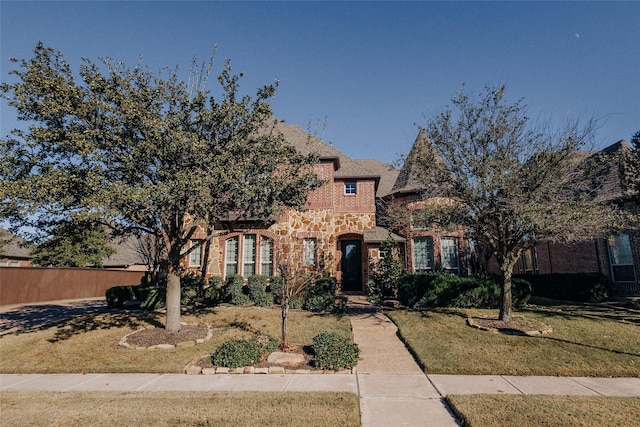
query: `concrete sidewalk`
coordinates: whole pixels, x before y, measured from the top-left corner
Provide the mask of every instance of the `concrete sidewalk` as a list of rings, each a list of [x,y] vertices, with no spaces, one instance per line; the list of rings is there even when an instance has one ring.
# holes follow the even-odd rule
[[[397,336],[395,325],[379,310],[361,297],[349,297],[349,311],[354,339],[361,351],[355,375],[272,374],[268,375],[244,374],[218,375],[150,374],[0,374],[0,391],[134,391],[266,391],[283,392],[316,391],[343,391],[356,393],[360,398],[362,427],[391,426],[458,426],[457,422],[442,399],[449,394],[544,394],[598,396],[640,396],[640,378],[597,378],[442,375],[425,375]]]

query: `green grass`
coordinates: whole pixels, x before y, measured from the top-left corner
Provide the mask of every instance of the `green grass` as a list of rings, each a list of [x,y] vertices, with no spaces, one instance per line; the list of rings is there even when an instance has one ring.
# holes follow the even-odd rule
[[[320,392],[315,393],[199,392],[81,392],[64,393],[60,392],[1,392],[0,397],[0,412],[2,416],[2,425],[63,426],[163,426],[315,426],[322,427],[345,426],[360,426],[360,418],[358,397],[352,393]]]
[[[463,425],[468,427],[541,426],[549,426],[576,427],[580,426],[601,427],[612,427],[637,425],[640,419],[640,398],[555,396],[539,395],[524,396],[520,395],[451,395],[445,398],[458,417],[463,421]]]
[[[530,306],[519,310],[516,314],[550,325],[553,329],[552,334],[535,336],[511,335],[484,331],[467,326],[465,320],[467,316],[497,316],[497,310],[440,310],[425,312],[401,311],[391,311],[386,314],[398,325],[400,335],[426,372],[430,374],[481,374],[526,375],[591,376],[640,377],[640,314],[598,306],[564,305],[557,304],[548,306]]]
[[[69,319],[62,320],[53,325],[36,326],[19,332],[2,335],[0,339],[0,373],[132,373],[136,372],[157,373],[180,373],[189,362],[212,353],[222,342],[231,339],[245,338],[257,332],[280,338],[281,316],[280,308],[268,308],[221,306],[214,308],[205,308],[183,313],[182,321],[186,323],[203,323],[213,326],[213,338],[203,344],[166,350],[130,350],[118,345],[119,340],[127,334],[148,326],[162,326],[163,315],[156,313],[109,311],[98,314],[77,315]],[[289,324],[290,342],[300,344],[311,344],[313,337],[323,331],[333,331],[351,338],[350,323],[347,315],[322,314],[291,310]]]

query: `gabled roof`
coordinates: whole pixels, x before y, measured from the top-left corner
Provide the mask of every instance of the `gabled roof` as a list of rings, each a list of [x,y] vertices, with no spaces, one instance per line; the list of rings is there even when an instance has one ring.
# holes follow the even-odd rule
[[[597,166],[601,160],[601,156],[613,156],[613,162],[604,167],[590,184],[591,189],[595,194],[594,201],[599,202],[605,202],[623,199],[628,196],[628,187],[624,177],[624,154],[633,149],[626,140],[621,140],[599,151],[595,152],[585,153],[585,162],[593,161]]]
[[[277,121],[274,127],[274,131],[282,133],[286,141],[303,154],[318,153],[321,161],[333,161],[335,170],[334,178],[343,179],[371,179],[377,181],[380,175],[375,174],[332,146],[295,125],[285,123],[281,121]]]
[[[397,179],[400,171],[391,165],[379,161],[374,159],[362,159],[356,160],[359,164],[373,173],[380,176],[380,180],[376,194],[377,197],[384,197],[390,194],[393,186]]]
[[[0,228],[0,258],[4,257],[16,259],[33,259],[28,243],[22,238],[5,229]]]

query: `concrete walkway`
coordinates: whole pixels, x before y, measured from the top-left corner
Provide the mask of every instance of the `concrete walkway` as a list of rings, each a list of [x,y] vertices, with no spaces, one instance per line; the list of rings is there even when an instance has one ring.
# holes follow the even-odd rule
[[[0,391],[32,390],[55,391],[273,391],[281,392],[304,391],[343,391],[357,393],[360,398],[362,427],[389,426],[458,426],[442,398],[449,394],[545,394],[599,396],[640,396],[640,378],[593,378],[441,375],[425,375],[397,336],[395,325],[377,309],[363,298],[349,297],[349,311],[354,339],[361,351],[355,375],[315,375],[311,374],[245,375],[128,374],[0,374]]]

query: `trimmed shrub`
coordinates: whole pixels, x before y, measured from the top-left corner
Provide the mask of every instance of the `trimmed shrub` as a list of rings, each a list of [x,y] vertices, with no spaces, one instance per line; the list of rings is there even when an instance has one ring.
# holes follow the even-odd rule
[[[275,304],[281,304],[282,298],[282,280],[280,276],[275,276],[269,278],[267,290],[272,295]]]
[[[313,312],[321,312],[344,313],[346,310],[346,297],[336,295],[337,287],[337,282],[335,278],[331,277],[322,277],[317,279],[314,283],[309,286],[308,296],[304,302],[303,308]]]
[[[600,302],[606,300],[608,296],[609,283],[607,277],[600,273],[577,273],[573,274],[551,274],[529,275],[520,275],[516,277],[532,282],[533,295],[543,297],[560,300],[580,302]]]
[[[350,340],[335,333],[323,332],[313,337],[313,346],[315,354],[315,359],[316,367],[323,369],[332,369],[334,370],[354,367],[357,363],[359,352],[357,345]]]
[[[166,287],[162,286],[163,287],[151,287],[143,288],[139,290],[139,299],[141,302],[140,309],[151,311],[165,307],[166,303]]]
[[[462,277],[451,275],[412,275],[405,275],[401,280],[399,295],[402,295],[400,302],[413,308],[422,310],[440,307],[475,308],[495,308],[499,307],[501,295],[500,286],[495,278]],[[512,279],[512,295],[514,307],[525,304],[531,295],[531,283],[521,279]],[[410,292],[417,292],[412,296]]]
[[[260,362],[264,354],[277,350],[278,340],[268,335],[254,335],[251,339],[245,340],[240,339],[223,342],[211,355],[211,361],[216,366],[235,368],[254,365]]]
[[[413,307],[424,295],[431,281],[435,279],[436,275],[427,273],[405,273],[399,278],[398,287],[398,301],[403,305],[409,307]]]
[[[248,296],[245,292],[244,281],[243,277],[240,275],[232,275],[227,277],[226,281],[223,287],[223,297],[224,301],[228,302],[235,305],[242,305],[247,304],[251,301]]]
[[[258,306],[264,307],[273,305],[274,301],[273,295],[267,292],[268,278],[267,276],[259,275],[254,275],[249,277],[248,281],[247,286],[249,293],[249,298]]]
[[[105,294],[106,300],[108,307],[113,308],[123,308],[125,301],[137,299],[133,289],[138,286],[117,286],[107,289]]]
[[[219,276],[212,276],[208,281],[208,286],[203,289],[202,294],[202,303],[209,306],[217,304],[222,301],[222,278]]]

